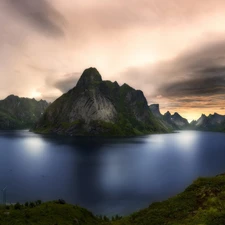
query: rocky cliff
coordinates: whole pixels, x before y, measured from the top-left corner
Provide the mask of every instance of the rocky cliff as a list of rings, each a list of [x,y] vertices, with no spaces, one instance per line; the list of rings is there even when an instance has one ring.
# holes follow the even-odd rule
[[[49,104],[45,101],[42,100],[38,101],[34,100],[36,99],[22,98],[18,97],[18,96],[11,95],[6,98],[5,99],[0,101],[0,129],[20,129],[31,128],[40,118],[44,112],[48,105]]]
[[[182,117],[176,112],[172,115],[168,110],[163,116],[160,112],[159,108],[159,104],[153,104],[149,106],[149,107],[154,116],[158,118],[165,126],[173,130],[180,129],[184,129],[188,127],[189,125],[188,120]]]
[[[103,81],[101,76],[96,68],[89,68],[84,71],[75,87],[60,97],[48,107],[46,111],[34,128],[34,132],[47,133],[53,133],[67,135],[112,135],[121,136],[143,134],[155,132],[165,132],[166,130],[164,126],[154,117],[149,109],[145,98],[142,91],[134,89],[125,83],[121,87],[117,82]]]
[[[149,107],[154,116],[158,118],[162,118],[162,115],[159,108],[159,104],[151,104]]]
[[[225,132],[225,117],[224,115],[220,115],[216,113],[212,114],[209,114],[211,115],[207,116],[203,114],[201,116],[197,121],[193,122],[193,127],[194,129],[210,131],[221,131]]]

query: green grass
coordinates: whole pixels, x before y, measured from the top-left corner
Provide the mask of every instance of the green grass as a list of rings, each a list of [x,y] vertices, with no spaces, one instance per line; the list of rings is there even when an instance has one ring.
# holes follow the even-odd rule
[[[70,225],[74,224],[93,225],[99,225],[102,220],[93,215],[92,213],[85,209],[78,206],[67,204],[60,204],[56,201],[57,202],[49,202],[37,205],[31,207],[22,205],[19,209],[15,209],[15,206],[10,206],[7,210],[3,205],[0,209],[0,224],[7,225],[27,225],[25,224],[34,225]]]

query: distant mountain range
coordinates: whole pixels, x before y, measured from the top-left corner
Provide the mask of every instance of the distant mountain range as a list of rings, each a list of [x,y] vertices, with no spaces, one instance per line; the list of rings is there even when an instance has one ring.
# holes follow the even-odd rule
[[[89,68],[84,71],[77,83],[75,87],[67,92],[50,104],[43,100],[37,101],[35,99],[21,98],[17,96],[11,95],[0,101],[0,130],[11,129],[31,129],[35,132],[42,133],[51,133],[74,136],[81,135],[86,135],[95,136],[99,135],[116,136],[125,136],[140,135],[144,134],[170,132],[174,130],[189,129],[211,131],[218,131],[225,132],[225,116],[215,113],[212,115],[207,116],[203,114],[197,121],[192,121],[189,125],[188,121],[176,112],[172,115],[168,110],[164,115],[160,113],[159,104],[153,104],[148,106],[147,101],[142,91],[134,89],[127,84],[120,86],[117,82],[103,81],[101,76],[96,68]]]
[[[168,132],[167,127],[150,112],[147,101],[142,91],[134,89],[127,84],[120,86],[117,82],[103,81],[101,76],[96,68],[89,68],[84,71],[77,83],[75,87],[64,94],[52,103],[47,109],[34,129],[35,132],[44,133],[51,133],[74,136],[81,135],[89,135],[94,136],[98,135],[123,136],[138,135],[152,133]]]
[[[31,128],[40,118],[49,104],[45,101],[43,100],[37,101],[34,99],[24,98],[20,98],[17,96],[11,95],[6,98],[5,99],[0,101],[0,128],[1,130],[14,129],[20,129]]]
[[[153,104],[149,106],[149,107],[154,116],[161,120],[165,125],[165,126],[169,127],[169,128],[174,130],[179,129],[186,129],[189,125],[188,120],[184,118],[181,116],[176,112],[172,115],[171,114],[168,110],[163,116],[160,112],[159,108],[159,104]]]
[[[169,111],[167,112],[163,115],[161,114],[159,108],[159,104],[153,104],[149,106],[149,107],[154,116],[161,120],[166,126],[171,128],[172,129],[176,130],[177,129],[190,129],[197,130],[210,131],[214,131],[225,132],[225,115],[220,115],[216,113],[207,116],[203,114],[201,116],[197,121],[193,120],[189,125],[188,120],[182,117],[176,112],[172,115]]]
[[[190,123],[190,127],[194,129],[208,131],[216,131],[225,132],[225,115],[220,115],[216,113],[212,114],[214,115],[210,114],[211,115],[207,116],[203,114],[201,116],[197,121],[193,121]]]

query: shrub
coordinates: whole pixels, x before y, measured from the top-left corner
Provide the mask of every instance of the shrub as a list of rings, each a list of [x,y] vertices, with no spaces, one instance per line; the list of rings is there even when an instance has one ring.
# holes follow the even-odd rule
[[[30,202],[29,206],[30,208],[34,208],[35,207],[35,203],[34,202]]]
[[[14,206],[15,211],[16,210],[20,210],[22,207],[22,205],[21,204],[17,202]]]

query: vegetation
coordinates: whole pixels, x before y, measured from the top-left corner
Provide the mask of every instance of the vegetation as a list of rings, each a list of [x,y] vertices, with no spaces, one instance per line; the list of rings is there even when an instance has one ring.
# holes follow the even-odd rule
[[[0,129],[5,129],[3,130],[12,129],[23,129],[32,127],[38,120],[41,116],[46,108],[47,108],[48,104],[47,102],[42,100],[40,101],[36,101],[35,99],[23,98],[19,98],[18,96],[10,95],[5,99],[0,101]]]
[[[220,174],[219,176],[211,178],[200,178],[197,180],[184,191],[176,196],[165,201],[151,204],[149,207],[133,214],[113,224],[116,225],[157,225],[161,224],[174,225],[220,225],[225,224],[225,176]]]
[[[162,202],[153,203],[147,208],[134,213],[129,216],[123,218],[117,215],[109,219],[107,216],[94,216],[92,213],[81,207],[68,204],[62,199],[52,202],[43,203],[39,200],[35,202],[27,202],[23,205],[19,203],[9,206],[0,206],[0,224],[7,225],[15,224],[18,225],[23,225],[27,224],[32,225],[71,225],[75,224],[90,225],[164,225],[162,224],[171,225],[225,225],[225,175],[223,174],[218,176],[210,178],[199,178],[183,192],[174,197]]]

